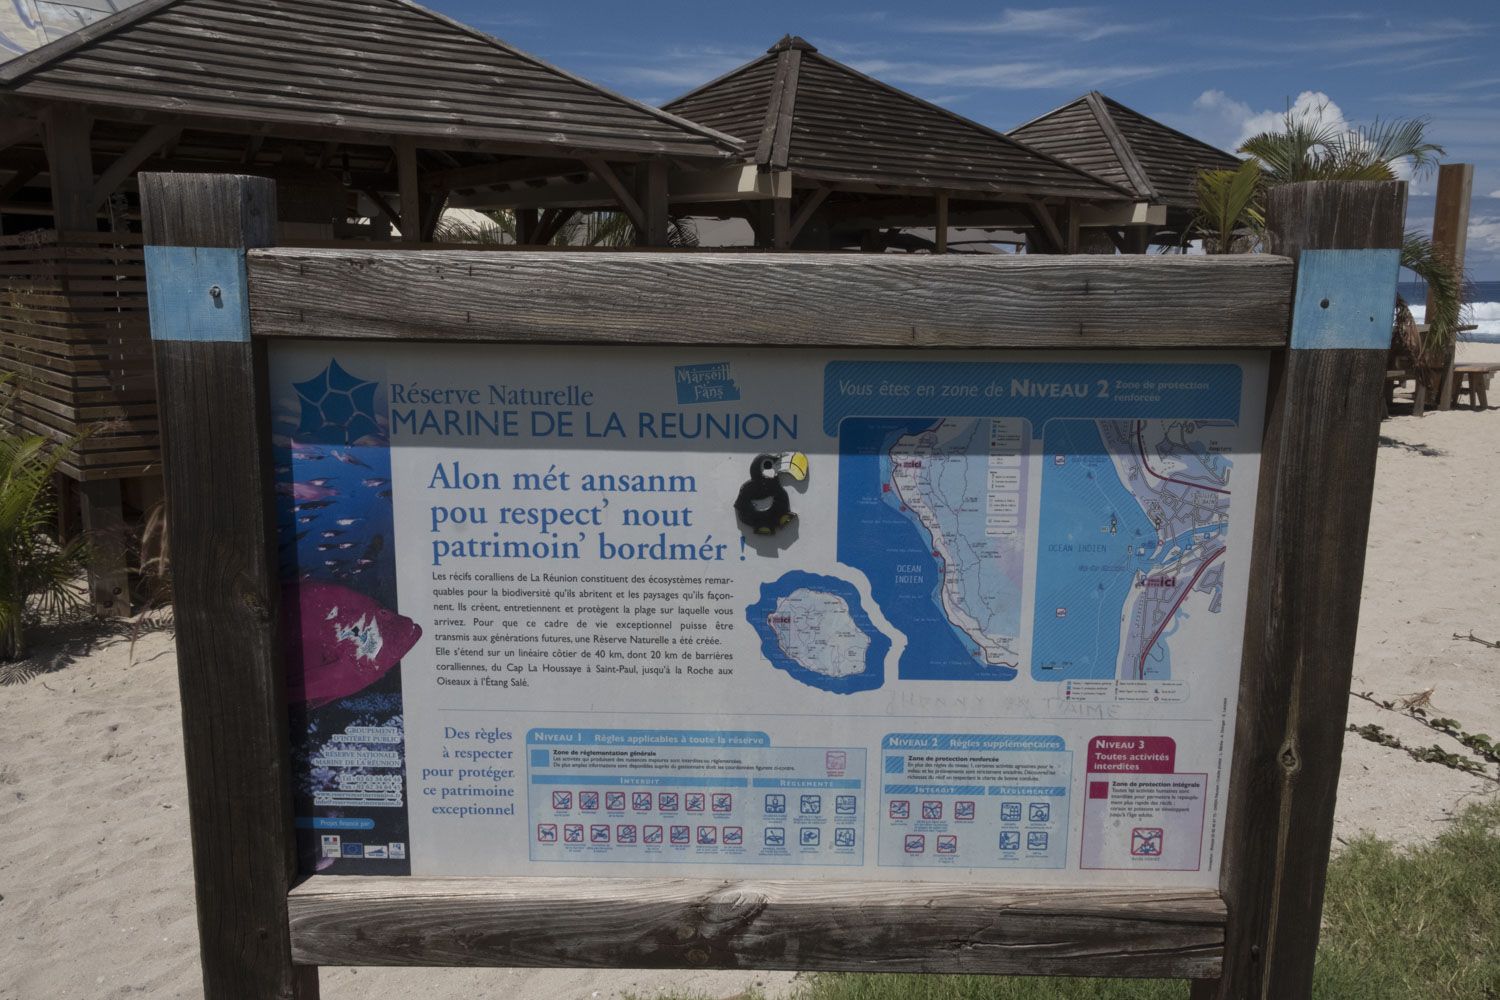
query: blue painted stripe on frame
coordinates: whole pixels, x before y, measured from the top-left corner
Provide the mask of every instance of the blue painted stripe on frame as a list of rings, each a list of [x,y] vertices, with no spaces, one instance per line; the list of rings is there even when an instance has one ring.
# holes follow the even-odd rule
[[[214,342],[249,342],[250,331],[244,249],[148,246],[144,249],[152,340]]]
[[[1357,250],[1305,250],[1299,258],[1297,283],[1290,346],[1294,349],[1385,349],[1390,346],[1401,252],[1396,249],[1361,249]]]

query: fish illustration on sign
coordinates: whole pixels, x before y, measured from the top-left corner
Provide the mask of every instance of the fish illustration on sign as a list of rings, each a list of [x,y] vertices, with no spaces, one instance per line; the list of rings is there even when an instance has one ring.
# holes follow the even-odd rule
[[[307,501],[321,501],[338,495],[338,491],[325,485],[329,480],[323,479],[304,482],[280,483],[276,485],[277,492],[291,497],[296,501],[300,503]]]
[[[318,707],[358,692],[385,675],[419,640],[423,631],[417,623],[361,593],[331,582],[301,580],[283,585],[283,606],[289,643],[299,635],[301,671],[293,670],[288,679],[288,697]]]

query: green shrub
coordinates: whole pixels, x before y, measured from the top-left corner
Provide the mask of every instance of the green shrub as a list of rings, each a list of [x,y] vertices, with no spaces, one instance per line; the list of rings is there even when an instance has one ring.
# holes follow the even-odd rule
[[[56,614],[82,606],[86,600],[75,584],[85,562],[85,549],[79,538],[60,545],[46,533],[55,520],[52,480],[58,465],[77,441],[60,444],[21,431],[13,418],[15,387],[13,376],[0,376],[0,660],[20,659],[26,655],[25,626],[36,614]]]

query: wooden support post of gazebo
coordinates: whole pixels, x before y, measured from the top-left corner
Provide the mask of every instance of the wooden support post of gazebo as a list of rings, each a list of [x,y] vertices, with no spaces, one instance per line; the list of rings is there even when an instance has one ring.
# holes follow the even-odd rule
[[[97,229],[98,204],[95,198],[96,183],[92,168],[91,141],[93,118],[83,107],[53,106],[43,118],[43,137],[52,192],[54,226],[63,240],[67,234],[90,233]],[[130,611],[127,529],[120,478],[85,478],[78,490],[82,528],[90,539],[90,587],[92,603],[97,613],[105,615],[127,615]],[[106,376],[114,379],[113,365],[105,360]]]
[[[398,140],[396,147],[399,198],[400,226],[402,241],[409,244],[420,243],[422,238],[422,218],[419,171],[415,141],[409,137]]]
[[[1442,164],[1439,170],[1432,238],[1434,248],[1448,257],[1457,274],[1462,275],[1465,259],[1473,177],[1473,164]],[[1455,387],[1456,342],[1448,345],[1439,395],[1437,409],[1446,411],[1453,406]],[[1431,324],[1434,298],[1429,288],[1426,298],[1425,322]]]
[[[668,163],[657,160],[648,162],[637,167],[637,199],[643,218],[638,234],[638,246],[665,247],[669,244],[668,185]]]

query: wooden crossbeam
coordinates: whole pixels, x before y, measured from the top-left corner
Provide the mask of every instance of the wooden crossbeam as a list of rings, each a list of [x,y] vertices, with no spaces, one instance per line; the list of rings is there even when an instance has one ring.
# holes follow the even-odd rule
[[[374,189],[364,189],[360,192],[365,195],[393,226],[403,231],[400,213],[394,209],[381,193]]]
[[[91,205],[96,208],[103,205],[119,186],[149,158],[168,143],[175,140],[181,132],[180,125],[160,124],[151,127],[128,149],[105,170],[94,186],[91,198]]]
[[[31,161],[17,166],[11,179],[0,186],[0,203],[4,203],[20,191],[45,168],[45,159],[39,156]]]
[[[1067,242],[1051,213],[1044,203],[1036,199],[1028,199],[1028,205],[1030,213],[1043,230],[1055,251],[1060,253],[1065,251]]]
[[[446,192],[426,192],[421,195],[421,213],[422,217],[421,232],[421,241],[430,242],[435,238],[437,228],[441,220],[447,198]]]
[[[590,157],[583,160],[589,169],[606,184],[639,231],[645,231],[647,227],[647,219],[640,204],[610,166],[602,158]]]
[[[537,243],[544,245],[551,244],[564,227],[577,213],[577,209],[567,208],[555,208],[547,210],[538,226]]]
[[[820,187],[809,194],[804,200],[790,224],[787,237],[788,246],[794,242],[806,224],[830,194],[830,189]]]
[[[289,894],[291,948],[298,966],[403,964],[419,958],[437,964],[476,967],[507,965],[609,967],[637,957],[659,967],[806,968],[899,972],[1104,975],[1129,974],[1192,978],[1216,976],[1223,963],[1224,906],[1213,890],[1118,889],[1098,887],[1055,889],[813,880],[720,880],[671,877],[625,879],[541,878],[510,879],[312,876]]]
[[[250,305],[257,336],[377,339],[431,339],[703,344],[847,345],[838,331],[859,330],[859,344],[872,347],[1285,347],[1290,303],[1291,263],[1269,255],[1087,257],[1073,260],[1047,255],[999,259],[979,254],[910,257],[880,254],[779,255],[736,253],[659,254],[644,268],[639,254],[562,250],[545,253],[469,253],[423,259],[371,250],[282,249],[257,252],[247,266],[257,292]],[[629,301],[607,324],[599,324],[599,301]],[[442,296],[415,296],[406,292],[416,278],[442,288]]]

